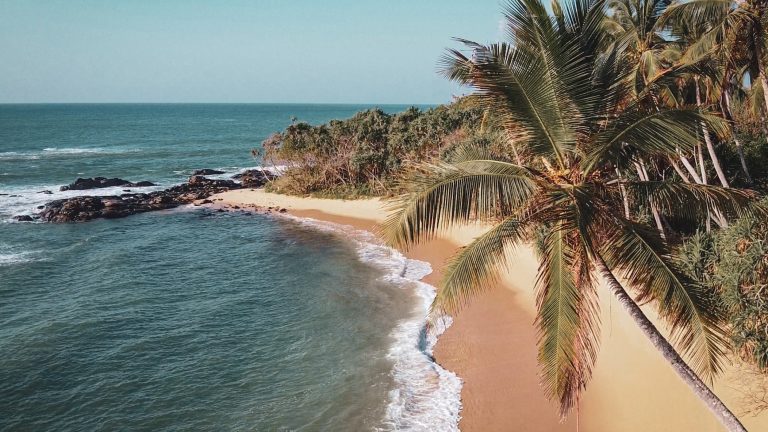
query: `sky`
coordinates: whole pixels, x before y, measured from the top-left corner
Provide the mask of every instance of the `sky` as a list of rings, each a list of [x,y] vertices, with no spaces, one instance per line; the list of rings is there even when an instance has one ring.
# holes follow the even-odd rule
[[[79,102],[360,103],[424,104],[449,102],[452,96],[467,92],[438,74],[438,60],[448,47],[460,47],[452,38],[457,36],[484,43],[500,39],[501,0],[45,0],[0,0],[0,103]]]

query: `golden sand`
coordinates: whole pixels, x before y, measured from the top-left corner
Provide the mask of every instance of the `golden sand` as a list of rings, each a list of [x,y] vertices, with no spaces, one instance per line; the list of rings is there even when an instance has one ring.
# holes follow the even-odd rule
[[[492,286],[454,317],[454,323],[441,337],[435,349],[435,358],[444,367],[463,378],[461,430],[466,432],[519,431],[656,432],[689,431],[714,432],[723,430],[715,418],[687,387],[604,288],[599,288],[601,295],[602,342],[594,376],[577,411],[562,423],[555,405],[547,401],[539,384],[536,358],[533,287],[538,264],[530,248],[522,247],[510,254],[509,265],[496,286]],[[375,199],[349,201],[294,197],[267,193],[262,190],[237,190],[214,196],[218,204],[284,208],[294,215],[354,226],[374,232],[387,215],[382,201]],[[469,226],[453,230],[434,240],[420,245],[406,253],[409,257],[430,262],[435,271],[424,279],[437,287],[444,262],[460,247],[468,243],[486,228],[479,226]],[[743,374],[731,367],[719,379],[714,388],[750,431],[768,431],[768,412],[758,416],[744,416],[743,395],[738,386]],[[645,309],[653,320],[653,311]]]

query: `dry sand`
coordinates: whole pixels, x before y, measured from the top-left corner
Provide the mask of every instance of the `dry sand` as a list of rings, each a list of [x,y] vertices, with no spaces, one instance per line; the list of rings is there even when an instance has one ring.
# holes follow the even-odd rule
[[[547,401],[539,384],[535,342],[533,285],[538,266],[530,248],[522,247],[510,254],[510,263],[497,286],[492,286],[454,317],[454,323],[439,340],[435,352],[436,360],[444,367],[457,373],[463,380],[461,430],[466,432],[479,431],[577,431],[598,432],[723,431],[715,418],[678,377],[607,291],[601,287],[602,324],[602,345],[593,378],[578,410],[564,422],[560,422],[556,406]],[[286,208],[293,215],[344,224],[374,232],[387,215],[383,203],[376,199],[349,201],[294,197],[267,193],[261,190],[237,190],[214,196],[222,204],[230,205]],[[437,287],[443,263],[460,247],[479,235],[484,227],[469,226],[454,230],[435,240],[420,245],[406,253],[409,257],[430,262],[435,271],[424,279]],[[715,390],[738,416],[745,410],[739,382],[744,376],[731,367],[715,384]],[[768,431],[768,412],[758,416],[740,416],[749,431]],[[652,311],[645,310],[653,318]]]

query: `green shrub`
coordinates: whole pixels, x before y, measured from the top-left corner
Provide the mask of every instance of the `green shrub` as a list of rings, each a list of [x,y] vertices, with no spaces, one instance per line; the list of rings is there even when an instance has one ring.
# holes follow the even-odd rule
[[[731,337],[735,351],[741,359],[764,371],[768,371],[768,221],[757,218],[743,218],[730,226],[711,235],[698,233],[689,239],[681,249],[680,258],[681,263],[695,278],[718,294],[729,318]]]
[[[289,166],[281,178],[270,185],[271,190],[282,193],[304,195],[308,194],[338,197],[381,195],[392,193],[394,185],[405,170],[400,169],[409,161],[422,161],[438,158],[449,149],[469,140],[484,139],[489,146],[498,138],[491,135],[485,136],[480,130],[483,123],[483,111],[460,101],[449,105],[443,105],[424,111],[412,107],[398,114],[388,114],[378,108],[360,112],[347,120],[335,120],[316,127],[305,123],[296,123],[267,139],[263,144],[263,155],[269,162]]]

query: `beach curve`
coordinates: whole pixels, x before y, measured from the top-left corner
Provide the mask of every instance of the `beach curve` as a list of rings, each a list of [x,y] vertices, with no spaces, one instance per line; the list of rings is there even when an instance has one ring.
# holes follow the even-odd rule
[[[460,427],[461,431],[573,431],[582,430],[600,432],[693,431],[714,432],[723,430],[718,422],[658,354],[616,302],[607,295],[607,290],[600,290],[604,306],[601,315],[603,325],[601,349],[593,378],[577,410],[564,421],[560,419],[556,405],[546,400],[539,384],[535,344],[536,338],[533,284],[538,264],[530,247],[520,247],[511,253],[509,264],[498,285],[490,288],[457,314],[452,325],[438,340],[434,353],[437,363],[458,375],[464,382],[461,395],[462,409]],[[243,189],[211,196],[217,206],[285,210],[291,215],[346,225],[375,233],[387,216],[386,203],[378,198],[359,200],[340,200],[290,196],[265,192],[261,189]],[[457,250],[488,229],[480,224],[455,228],[433,240],[418,245],[405,253],[408,258],[429,262],[434,270],[423,281],[438,287],[445,261]],[[714,385],[715,392],[737,413],[744,412],[741,396],[734,383],[742,377],[741,372],[731,365]],[[768,430],[768,413],[741,418],[748,430]],[[653,311],[645,309],[650,318],[655,318]]]

